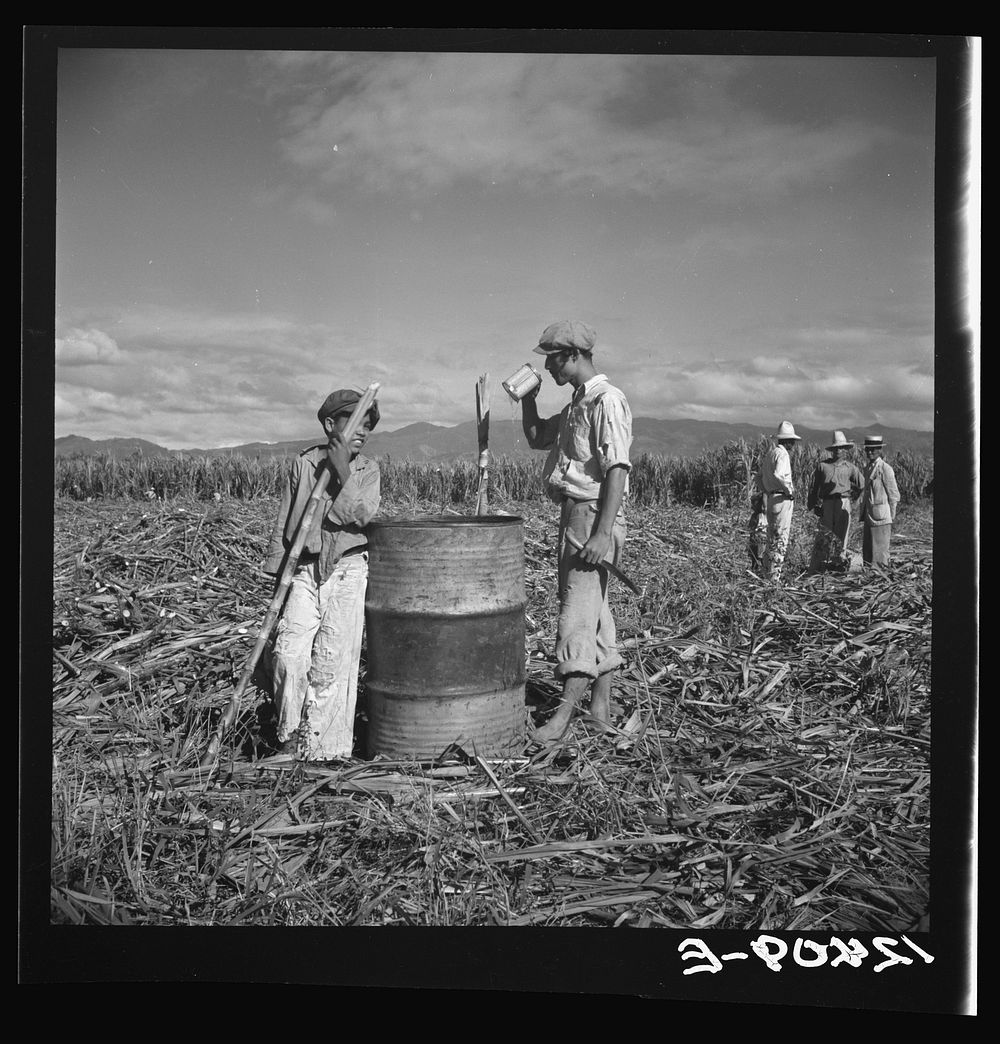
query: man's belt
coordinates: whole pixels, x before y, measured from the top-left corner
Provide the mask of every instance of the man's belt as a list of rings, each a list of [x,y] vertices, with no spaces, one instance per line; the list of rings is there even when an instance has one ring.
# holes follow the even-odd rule
[[[317,565],[320,559],[320,555],[315,553],[305,553],[300,556],[298,564],[299,568]],[[367,543],[350,547],[339,556],[338,561],[343,558],[369,551]]]

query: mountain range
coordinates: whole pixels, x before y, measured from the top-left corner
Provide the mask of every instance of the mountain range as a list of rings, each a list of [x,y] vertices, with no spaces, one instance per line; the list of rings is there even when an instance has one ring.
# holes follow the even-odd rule
[[[678,419],[635,418],[633,422],[632,458],[644,455],[691,458],[741,438],[752,444],[773,433],[773,429],[750,424]],[[478,459],[477,425],[473,420],[451,427],[421,421],[392,431],[374,431],[364,451],[367,456],[422,463],[451,463],[463,458]],[[322,436],[275,443],[256,442],[222,448],[173,450],[139,438],[90,439],[73,434],[55,439],[55,456],[100,455],[123,458],[139,455],[150,457],[179,456],[226,456],[265,457],[295,454],[322,441]],[[846,430],[847,437],[860,444],[867,434],[882,434],[889,453],[904,449],[922,456],[933,456],[934,432],[873,426]],[[490,416],[489,447],[491,456],[519,458],[537,456],[526,444],[518,418],[498,417],[495,409]],[[802,440],[824,447],[831,441],[832,431],[797,427]]]

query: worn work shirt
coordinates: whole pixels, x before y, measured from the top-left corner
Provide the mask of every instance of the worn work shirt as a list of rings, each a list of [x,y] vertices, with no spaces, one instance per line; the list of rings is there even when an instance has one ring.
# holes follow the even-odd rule
[[[347,551],[367,545],[367,536],[364,528],[377,512],[380,501],[380,473],[377,461],[358,454],[350,463],[350,477],[334,499],[331,488],[336,492],[337,477],[333,477],[323,495],[301,553],[300,561],[317,560],[320,582],[325,582],[332,573],[337,562]],[[263,567],[266,572],[276,575],[282,571],[287,553],[295,540],[299,524],[304,515],[311,494],[327,456],[326,445],[318,445],[306,450],[291,462],[278,514],[270,539]]]
[[[859,468],[847,459],[829,459],[819,463],[814,473],[808,497],[807,507],[811,509],[822,505],[824,499],[850,497],[855,500],[861,495],[864,484],[864,477]]]
[[[779,444],[773,446],[763,457],[758,474],[758,483],[761,489],[767,494],[782,493],[794,498],[794,490],[789,452]]]
[[[558,501],[567,496],[577,500],[599,500],[604,477],[611,468],[618,465],[630,469],[629,451],[632,441],[632,416],[624,393],[610,383],[605,374],[596,374],[575,390],[572,400],[558,415],[541,421],[538,447],[550,450],[543,471],[543,480],[551,498]],[[628,492],[627,477],[624,493]]]

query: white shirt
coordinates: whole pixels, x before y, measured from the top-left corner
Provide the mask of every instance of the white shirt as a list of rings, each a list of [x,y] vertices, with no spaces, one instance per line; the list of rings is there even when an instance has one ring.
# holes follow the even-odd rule
[[[778,443],[767,452],[761,462],[759,476],[759,483],[764,492],[769,494],[778,493],[784,493],[794,497],[794,490],[790,458],[787,449]]]
[[[626,399],[622,391],[610,384],[606,374],[596,374],[575,390],[572,400],[559,415],[543,420],[539,442],[540,448],[551,449],[542,474],[549,493],[556,500],[566,496],[581,500],[599,500],[604,478],[611,467],[620,465],[630,470],[629,451],[632,441],[632,416]]]

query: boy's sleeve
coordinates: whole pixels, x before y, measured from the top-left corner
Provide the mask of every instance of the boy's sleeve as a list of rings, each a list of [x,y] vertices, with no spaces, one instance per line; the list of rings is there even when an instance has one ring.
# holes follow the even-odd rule
[[[284,538],[284,534],[292,501],[295,470],[294,461],[287,471],[279,508],[270,536],[262,567],[264,572],[276,576],[281,568],[286,550]]]
[[[354,470],[343,487],[332,501],[327,511],[326,518],[332,523],[339,526],[352,525],[365,526],[377,513],[380,502],[380,471],[377,461],[367,460],[364,467]]]
[[[629,470],[631,466],[629,454],[632,441],[632,419],[630,409],[624,397],[609,393],[601,397],[595,408],[594,421],[597,454],[602,471],[605,475],[613,466],[622,466]]]

